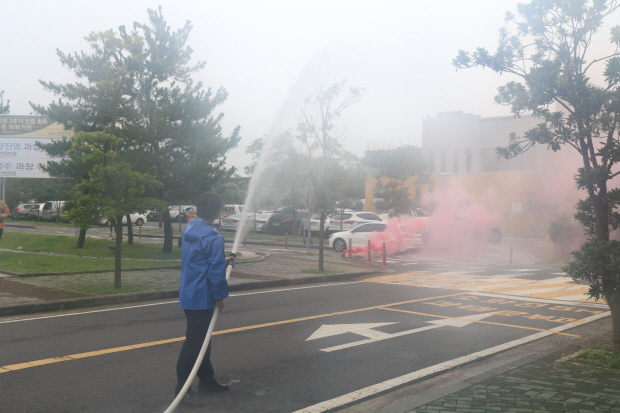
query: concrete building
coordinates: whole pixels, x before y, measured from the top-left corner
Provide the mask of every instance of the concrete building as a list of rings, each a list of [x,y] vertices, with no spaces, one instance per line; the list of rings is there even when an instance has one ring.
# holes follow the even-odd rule
[[[546,146],[536,145],[514,159],[499,158],[495,151],[497,147],[508,145],[510,133],[521,136],[541,121],[527,114],[519,118],[511,116],[485,118],[459,111],[440,113],[436,117],[423,120],[422,143],[421,151],[428,161],[432,172],[432,183],[428,185],[416,185],[416,178],[411,178],[408,182],[410,196],[431,213],[437,208],[444,208],[450,205],[456,215],[465,206],[477,205],[477,211],[485,210],[491,221],[507,232],[544,234],[550,222],[558,216],[564,214],[571,216],[580,194],[576,190],[573,178],[580,160],[575,150],[567,147],[558,152],[551,152]],[[367,208],[372,207],[368,200],[378,196],[373,189],[376,185],[377,179],[369,174],[366,185]]]

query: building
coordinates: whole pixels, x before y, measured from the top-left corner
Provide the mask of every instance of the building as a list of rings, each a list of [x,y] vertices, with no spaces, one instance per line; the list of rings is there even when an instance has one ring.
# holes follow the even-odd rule
[[[507,232],[544,234],[550,222],[558,216],[564,214],[571,215],[579,195],[573,179],[580,162],[577,152],[567,147],[556,153],[541,145],[536,145],[513,159],[498,158],[496,147],[508,145],[510,133],[515,133],[520,136],[537,125],[541,121],[529,115],[518,117],[509,116],[484,118],[480,116],[457,111],[440,113],[434,118],[427,118],[423,122],[421,151],[428,161],[432,174],[431,184],[427,185],[416,185],[416,179],[412,178],[408,183],[411,196],[426,210],[445,207],[449,204],[457,215],[461,206],[476,204],[490,216],[491,221]],[[366,200],[377,197],[373,190],[377,180],[370,174],[367,179]]]

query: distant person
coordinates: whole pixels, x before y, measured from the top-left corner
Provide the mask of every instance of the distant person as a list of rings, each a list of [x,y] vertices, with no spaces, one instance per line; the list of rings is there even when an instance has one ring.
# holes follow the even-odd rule
[[[228,297],[228,284],[226,278],[226,265],[233,257],[225,258],[224,245],[224,238],[218,231],[212,222],[219,217],[222,201],[220,196],[210,192],[204,192],[196,199],[197,218],[188,223],[182,235],[182,258],[179,293],[179,306],[184,309],[187,325],[186,336],[177,363],[177,382],[175,394],[179,393],[190,375],[206,336],[216,305],[220,311],[224,308],[224,299]],[[214,376],[214,370],[210,359],[211,343],[209,343],[205,356],[197,372],[199,379],[198,393],[202,393],[227,391],[228,387],[217,382]],[[180,403],[192,407],[202,407],[206,404],[190,388]]]
[[[298,234],[301,233],[303,238],[303,244],[306,245],[306,236],[309,240],[309,244],[312,245],[311,230],[311,224],[309,216],[306,212],[304,216],[301,221],[300,229],[298,233]]]
[[[10,210],[7,204],[2,200],[0,200],[0,239],[1,239],[3,232],[4,226],[4,222],[5,218],[7,218],[10,213]]]

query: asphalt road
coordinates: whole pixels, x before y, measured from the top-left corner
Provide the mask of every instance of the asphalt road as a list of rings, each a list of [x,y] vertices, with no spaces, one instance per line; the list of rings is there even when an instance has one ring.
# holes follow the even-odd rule
[[[492,280],[506,275],[506,267],[423,262],[402,259],[399,265],[408,271],[358,282],[331,284],[301,288],[250,292],[230,297],[219,319],[213,341],[213,360],[218,380],[231,386],[231,391],[207,397],[208,412],[318,412],[342,407],[487,356],[545,337],[572,334],[569,328],[605,316],[606,307],[594,304],[463,290],[463,281],[450,278],[457,270]],[[163,412],[172,400],[175,379],[175,363],[184,333],[184,318],[175,301],[153,304],[50,316],[0,319],[0,412]],[[518,281],[533,273],[542,280],[557,277],[551,270],[512,267],[512,276]],[[12,366],[10,371],[2,370],[2,366]],[[180,407],[177,411],[197,411]]]

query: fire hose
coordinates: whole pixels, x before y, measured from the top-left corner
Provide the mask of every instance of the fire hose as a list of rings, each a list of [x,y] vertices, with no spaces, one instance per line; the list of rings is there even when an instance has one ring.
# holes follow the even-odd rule
[[[195,377],[204,357],[216,324],[219,313],[219,309],[216,304],[206,336],[194,365],[187,380],[173,401],[164,413],[172,413],[176,408],[189,389]],[[233,250],[230,255],[233,259],[228,262],[226,273],[226,280],[228,281],[234,265],[234,259],[236,255]]]

